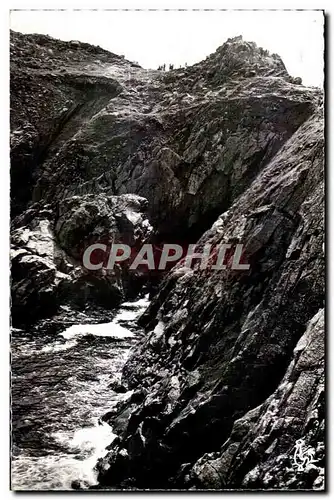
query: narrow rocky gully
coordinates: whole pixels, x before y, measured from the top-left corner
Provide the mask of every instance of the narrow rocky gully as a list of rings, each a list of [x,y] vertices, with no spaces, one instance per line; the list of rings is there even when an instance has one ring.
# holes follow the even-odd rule
[[[280,56],[239,37],[231,38],[200,63],[168,71],[148,70],[102,48],[77,41],[66,42],[43,35],[26,35],[11,31],[11,316],[12,490],[40,490],[323,490],[325,473],[324,328],[325,275],[324,238],[324,142],[322,89],[303,85],[300,78],[290,76]],[[92,270],[84,265],[85,250],[92,245],[126,244],[135,256],[144,244],[151,244],[158,253],[165,243],[217,248],[221,245],[242,246],[247,269],[207,269],[198,260],[188,267],[182,259],[167,270],[132,269],[128,262],[109,267],[104,264]]]

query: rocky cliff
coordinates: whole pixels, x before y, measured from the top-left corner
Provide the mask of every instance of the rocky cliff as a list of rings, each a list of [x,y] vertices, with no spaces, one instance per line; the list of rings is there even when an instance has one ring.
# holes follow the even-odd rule
[[[140,323],[148,332],[124,368],[122,383],[133,393],[105,418],[119,435],[98,467],[101,487],[212,489],[323,489],[324,474],[324,258],[323,251],[324,209],[323,118],[321,90],[302,86],[300,79],[290,78],[280,57],[238,37],[230,40],[199,64],[165,73],[145,69],[103,49],[78,42],[61,42],[45,36],[11,33],[11,153],[13,252],[13,319],[54,314],[60,304],[70,302],[80,309],[90,303],[111,308],[137,286],[136,278],[127,272],[87,275],[81,264],[81,247],[109,235],[134,242],[159,241],[243,244],[250,267],[249,271],[186,269],[179,263],[163,279]]]

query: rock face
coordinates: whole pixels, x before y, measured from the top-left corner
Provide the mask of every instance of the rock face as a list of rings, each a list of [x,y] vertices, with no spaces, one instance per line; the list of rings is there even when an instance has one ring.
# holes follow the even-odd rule
[[[108,309],[115,307],[124,297],[129,295],[131,285],[136,289],[136,275],[128,269],[116,265],[113,269],[87,270],[83,264],[83,252],[89,245],[97,242],[106,244],[112,241],[127,243],[132,246],[144,243],[149,239],[152,228],[145,214],[148,200],[135,195],[107,196],[103,195],[74,196],[60,201],[55,212],[45,205],[41,210],[40,204],[35,204],[21,216],[17,216],[13,221],[12,242],[12,315],[14,327],[56,313],[60,305],[70,304],[82,309],[94,306],[101,306]]]
[[[100,48],[77,42],[60,42],[44,36],[11,33],[11,89],[13,256],[13,318],[53,315],[57,305],[71,301],[83,308],[90,304],[113,308],[136,284],[127,271],[86,273],[81,264],[83,247],[110,237],[135,244],[153,239],[207,244],[242,243],[251,269],[246,271],[201,269],[198,263],[191,271],[179,264],[168,273],[140,322],[147,332],[125,367],[121,386],[135,392],[105,418],[119,435],[98,465],[100,487],[212,489],[322,489],[324,478],[323,313],[324,291],[323,218],[324,210],[323,119],[321,90],[302,86],[300,80],[289,76],[280,58],[238,37],[229,40],[203,62],[166,73],[142,68]]]
[[[234,423],[230,436],[218,453],[205,454],[191,467],[187,480],[192,483],[202,485],[206,488],[221,488],[228,485],[238,485],[244,488],[299,489],[306,488],[320,490],[324,488],[324,468],[325,462],[323,441],[324,436],[324,312],[321,308],[310,321],[305,332],[295,347],[292,360],[278,388],[264,403],[248,412]],[[307,458],[312,458],[309,464]]]
[[[121,485],[162,488],[304,488],[321,487],[323,471],[324,412],[323,407],[323,319],[324,281],[323,230],[323,139],[322,116],[316,113],[300,127],[256,178],[251,185],[202,237],[200,242],[214,244],[236,240],[245,244],[250,270],[246,271],[200,269],[199,263],[193,270],[179,272],[175,267],[162,284],[158,294],[141,320],[148,330],[147,338],[142,342],[125,367],[123,376],[129,387],[142,395],[142,400],[119,407],[119,412],[130,415],[109,455],[100,463],[100,482],[110,484],[117,479]],[[316,454],[310,469],[298,471],[292,462],[296,443],[299,439]]]
[[[150,215],[157,230],[165,237],[198,238],[251,182],[282,145],[312,113],[320,96],[319,90],[294,84],[280,58],[238,38],[230,40],[204,61],[189,68],[166,73],[145,70],[117,56],[84,44],[60,42],[44,36],[13,34],[11,61],[12,73],[12,187],[13,211],[21,211],[29,200],[51,202],[56,199],[95,192],[113,194],[135,193],[148,199]]]

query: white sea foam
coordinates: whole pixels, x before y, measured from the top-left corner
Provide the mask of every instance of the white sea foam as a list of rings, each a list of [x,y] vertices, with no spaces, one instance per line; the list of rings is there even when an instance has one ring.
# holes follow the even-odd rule
[[[64,343],[61,343],[57,341],[51,344],[46,346],[41,349],[41,352],[60,352],[71,348],[76,346],[77,345],[77,341],[76,340],[72,340]]]
[[[118,338],[120,339],[125,338],[130,338],[134,337],[134,334],[126,328],[119,325],[113,321],[113,322],[97,324],[74,325],[65,330],[61,335],[66,339],[72,339],[75,337],[80,337],[88,335],[92,335],[96,336]]]
[[[91,335],[103,337],[109,337],[117,339],[133,338],[135,335],[127,328],[119,324],[122,321],[134,321],[148,305],[148,296],[145,297],[135,302],[129,302],[123,303],[120,310],[113,320],[113,321],[107,323],[91,324],[81,324],[73,325],[60,334],[64,338],[69,340],[75,337],[80,337],[88,335]]]
[[[113,440],[115,436],[110,426],[100,421],[100,417],[114,406],[120,398],[126,398],[130,396],[131,392],[115,395],[109,387],[111,374],[115,375],[120,373],[129,353],[129,347],[123,348],[115,353],[112,363],[108,357],[97,358],[96,370],[93,379],[80,378],[81,373],[79,369],[79,378],[73,377],[68,387],[63,385],[59,390],[62,397],[62,406],[60,410],[55,404],[51,405],[50,411],[64,411],[69,418],[59,418],[66,430],[51,432],[50,436],[60,445],[60,449],[51,453],[46,449],[44,456],[36,456],[28,449],[21,449],[20,454],[13,457],[11,470],[12,482],[12,490],[60,490],[65,491],[72,490],[73,479],[77,481],[83,489],[97,483],[97,473],[95,467],[97,460],[106,454],[106,448]],[[59,356],[61,360],[68,359],[71,364],[71,357],[67,357],[67,350],[77,347],[82,349],[77,340],[85,335],[104,336],[118,338],[131,338],[136,335],[126,327],[127,321],[133,328],[136,319],[145,309],[148,305],[148,296],[135,302],[128,302],[123,304],[112,322],[100,324],[79,324],[71,326],[64,331],[50,344],[41,347],[40,342],[36,345],[25,346],[26,352],[19,352],[22,359],[30,354],[43,353],[45,358],[52,357],[54,352],[60,352]],[[72,422],[74,418],[79,428],[74,432]],[[83,422],[87,422],[89,426],[82,427]],[[81,410],[86,409],[87,417]]]
[[[69,454],[59,454],[51,456],[31,457],[22,455],[14,460],[12,464],[12,475],[13,481],[12,488],[15,490],[26,490],[28,485],[32,484],[32,476],[34,479],[31,489],[36,490],[71,490],[71,484],[74,479],[79,481],[82,487],[88,487],[97,483],[97,474],[95,467],[98,458],[102,457],[107,453],[106,446],[112,442],[115,436],[109,425],[102,423],[103,424],[79,429],[73,433],[67,432],[54,433],[53,436],[60,444],[64,444],[72,449],[74,453],[77,449],[81,457],[83,452],[87,452],[87,458],[81,459]]]

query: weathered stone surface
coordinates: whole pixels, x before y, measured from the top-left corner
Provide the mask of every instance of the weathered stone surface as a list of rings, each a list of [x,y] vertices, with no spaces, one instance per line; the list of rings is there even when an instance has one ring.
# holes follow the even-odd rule
[[[13,216],[13,318],[34,319],[43,314],[52,314],[59,303],[114,305],[134,284],[125,268],[118,274],[86,274],[80,265],[83,247],[111,236],[134,244],[152,237],[151,222],[158,240],[207,243],[243,243],[249,271],[188,269],[181,263],[170,271],[140,322],[148,331],[126,365],[121,382],[115,382],[115,390],[135,391],[115,409],[103,417],[119,434],[98,466],[100,487],[212,489],[322,489],[324,472],[322,369],[323,326],[322,311],[324,298],[323,209],[324,190],[322,93],[319,89],[302,87],[300,79],[290,78],[280,58],[238,37],[228,41],[207,59],[191,67],[163,73],[142,68],[104,50],[77,42],[60,42],[44,36],[11,34],[12,210]],[[293,463],[296,443],[315,459],[298,472]]]
[[[135,193],[148,199],[150,216],[161,236],[183,238],[191,236],[195,241],[252,181],[283,144],[313,112],[321,95],[318,89],[302,87],[292,82],[280,58],[237,37],[230,40],[204,61],[191,67],[166,73],[143,69],[111,54],[80,44],[74,48],[70,42],[58,42],[47,37],[26,37],[13,33],[12,68],[12,131],[13,143],[12,181],[14,210],[21,210],[29,200],[50,202],[72,196],[100,192],[111,194]],[[52,61],[56,66],[51,70]]]
[[[200,458],[192,468],[188,476],[189,483],[202,485],[206,488],[222,488],[234,485],[249,489],[259,488],[282,489],[324,489],[324,403],[324,312],[322,308],[310,321],[304,334],[298,342],[294,350],[293,359],[276,391],[260,406],[251,410],[240,419],[235,421],[229,438],[223,445],[221,451],[212,456],[208,454]],[[301,458],[298,451],[298,440],[301,446]],[[308,466],[308,457],[311,461]]]
[[[202,237],[200,242],[245,242],[250,271],[219,271],[201,270],[198,265],[193,271],[178,273],[181,263],[171,271],[142,319],[142,324],[147,326],[148,334],[134,353],[124,369],[123,376],[132,388],[144,388],[149,391],[143,403],[134,405],[127,427],[122,430],[121,439],[110,452],[113,458],[110,466],[107,456],[100,465],[100,482],[107,484],[126,484],[126,478],[132,477],[135,485],[140,487],[225,488],[310,488],[321,473],[323,451],[317,455],[317,472],[296,474],[289,461],[295,443],[299,438],[315,449],[322,440],[322,430],[309,431],[309,425],[321,429],[323,415],[312,417],[314,411],[319,412],[322,370],[320,345],[323,341],[319,309],[323,307],[324,293],[323,220],[323,134],[321,114],[317,114],[304,123],[256,178],[251,185]],[[266,411],[272,411],[271,400],[278,410],[266,427]],[[121,467],[116,455],[126,449],[128,460]],[[138,433],[143,436],[142,445],[138,444]],[[270,474],[273,467],[277,468],[276,474]]]
[[[35,205],[21,216],[16,217],[13,222],[12,242],[12,317],[14,325],[54,314],[61,304],[70,303],[81,309],[94,305],[112,309],[129,293],[129,287],[136,286],[136,273],[123,266],[115,265],[114,269],[90,271],[83,266],[83,253],[90,244],[99,242],[106,244],[109,250],[111,241],[117,242],[121,241],[132,246],[139,245],[147,241],[151,234],[152,228],[145,213],[148,201],[135,195],[109,196],[93,195],[77,196],[62,200],[55,211]]]

